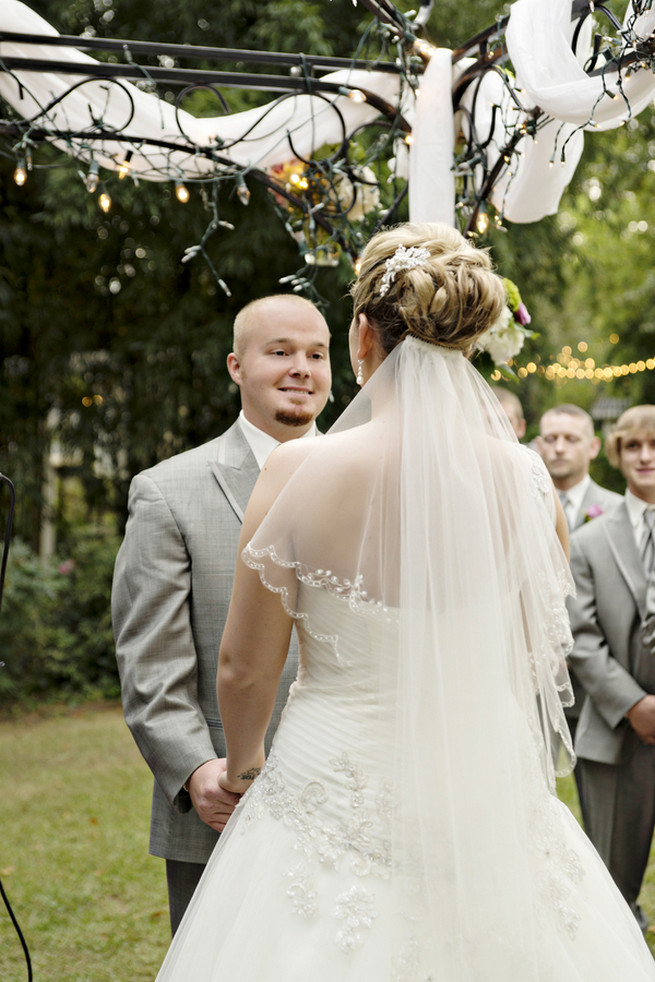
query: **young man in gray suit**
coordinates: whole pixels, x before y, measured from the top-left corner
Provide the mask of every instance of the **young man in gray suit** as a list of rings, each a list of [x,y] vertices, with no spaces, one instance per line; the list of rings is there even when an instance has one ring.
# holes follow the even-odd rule
[[[326,404],[331,384],[328,325],[312,303],[293,294],[258,299],[241,310],[234,321],[233,350],[226,361],[230,377],[240,388],[242,409],[239,418],[223,435],[195,449],[176,455],[137,475],[130,485],[128,522],[115,567],[112,595],[112,613],[126,722],[155,777],[151,818],[150,853],[166,859],[171,925],[174,934],[220,833],[238,799],[220,788],[218,777],[224,768],[225,746],[216,693],[217,654],[230,599],[243,513],[260,469],[277,443],[316,434],[315,420]],[[291,652],[281,683],[271,729],[276,725],[297,667],[297,652]]]
[[[645,640],[643,630],[646,613],[647,577],[653,577],[653,522],[655,518],[655,405],[633,406],[618,419],[606,442],[607,459],[621,470],[628,488],[620,506],[577,531],[571,540],[571,565],[578,595],[569,604],[575,643],[570,660],[588,695],[578,723],[576,747],[584,783],[587,832],[644,929],[647,922],[637,902],[648,859],[655,819],[655,639]]]
[[[583,409],[573,404],[562,404],[544,412],[540,420],[540,432],[536,442],[537,449],[542,457],[560,497],[570,531],[574,531],[586,523],[618,505],[622,499],[621,495],[602,487],[592,480],[589,473],[590,464],[598,455],[601,445],[600,438],[595,435],[592,417]],[[565,712],[572,739],[575,740],[577,724],[586,694],[574,672],[570,672],[575,701]],[[583,819],[586,819],[582,768],[576,767],[575,778]]]

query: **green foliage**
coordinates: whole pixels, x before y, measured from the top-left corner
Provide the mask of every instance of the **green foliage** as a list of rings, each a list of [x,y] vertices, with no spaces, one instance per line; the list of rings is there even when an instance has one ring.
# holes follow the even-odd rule
[[[5,666],[0,672],[0,697],[4,704],[96,696],[115,697],[120,693],[114,650],[109,604],[112,570],[118,543],[114,535],[94,531],[76,531],[74,551],[67,557],[48,561],[39,560],[23,542],[16,540],[10,549],[0,625],[0,648]]]

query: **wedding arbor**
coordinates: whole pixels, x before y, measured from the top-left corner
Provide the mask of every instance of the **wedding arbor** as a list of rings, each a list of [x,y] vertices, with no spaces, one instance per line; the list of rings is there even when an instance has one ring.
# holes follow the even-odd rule
[[[84,181],[104,209],[111,207],[111,177],[172,183],[181,201],[198,185],[206,193],[212,212],[206,235],[184,258],[201,253],[211,262],[205,243],[213,233],[228,233],[220,217],[220,192],[231,186],[246,206],[252,181],[266,185],[291,234],[298,240],[306,266],[336,263],[343,251],[355,262],[365,232],[394,218],[399,202],[408,194],[410,219],[456,222],[466,231],[483,235],[490,222],[530,223],[555,212],[580,158],[586,132],[618,127],[648,106],[655,93],[653,62],[655,15],[651,0],[631,0],[620,20],[608,0],[518,0],[503,19],[454,50],[434,47],[424,29],[432,4],[424,4],[417,17],[404,16],[389,0],[359,0],[375,16],[351,59],[63,36],[19,0],[5,0],[0,15],[0,94],[12,111],[0,123],[0,138],[16,159],[15,180],[23,182],[43,143],[52,144],[84,165]],[[223,93],[232,86],[276,94],[250,110],[230,114]],[[178,66],[199,59],[216,66],[240,60],[245,70]],[[177,87],[173,103],[157,91],[161,85]],[[192,113],[201,91],[203,116]],[[111,62],[92,57],[102,50]]]

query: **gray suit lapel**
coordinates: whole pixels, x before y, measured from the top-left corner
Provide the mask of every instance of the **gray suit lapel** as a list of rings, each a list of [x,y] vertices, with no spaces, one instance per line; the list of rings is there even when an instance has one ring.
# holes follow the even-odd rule
[[[612,515],[608,517],[604,525],[603,530],[611,552],[619,570],[635,599],[640,615],[643,619],[645,612],[646,578],[644,570],[634,538],[633,530],[625,503],[623,501]]]
[[[587,522],[587,518],[586,511],[593,505],[597,505],[601,507],[604,512],[606,510],[603,504],[605,496],[605,490],[595,482],[591,480],[587,488],[577,515],[574,528],[577,529]]]
[[[218,440],[217,457],[208,461],[209,466],[228,502],[242,524],[246,507],[259,473],[257,462],[237,422]]]

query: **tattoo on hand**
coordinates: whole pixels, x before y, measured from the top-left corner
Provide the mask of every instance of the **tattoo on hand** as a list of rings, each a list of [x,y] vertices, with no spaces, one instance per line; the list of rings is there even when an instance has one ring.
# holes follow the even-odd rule
[[[262,768],[258,767],[254,767],[250,769],[245,771],[238,775],[238,779],[247,781],[254,780],[261,772]]]

